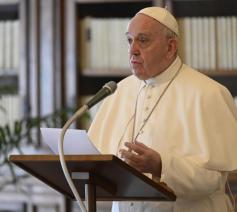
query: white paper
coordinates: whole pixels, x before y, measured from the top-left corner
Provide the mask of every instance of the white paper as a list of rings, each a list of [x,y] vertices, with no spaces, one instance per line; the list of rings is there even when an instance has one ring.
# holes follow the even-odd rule
[[[85,130],[68,129],[66,132],[64,139],[64,154],[67,155],[89,155],[100,154],[100,153],[90,140]],[[58,144],[60,137],[62,129],[58,128],[40,128],[43,140],[50,148],[55,154],[59,154],[58,151]]]

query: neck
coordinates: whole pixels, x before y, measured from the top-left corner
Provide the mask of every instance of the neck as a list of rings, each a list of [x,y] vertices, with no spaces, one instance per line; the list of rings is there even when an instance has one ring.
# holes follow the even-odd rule
[[[177,57],[178,56],[175,56],[173,57],[165,63],[164,67],[163,67],[162,71],[161,71],[157,74],[152,77],[153,78],[159,75],[168,69],[171,65],[172,63],[173,65],[173,63]]]

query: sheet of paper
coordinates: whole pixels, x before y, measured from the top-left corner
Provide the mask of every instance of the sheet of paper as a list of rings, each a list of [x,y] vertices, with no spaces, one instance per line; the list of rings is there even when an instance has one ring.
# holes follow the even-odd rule
[[[66,132],[64,139],[64,154],[67,155],[86,155],[101,154],[90,140],[85,130],[69,129]],[[58,154],[58,144],[62,130],[59,128],[40,128],[43,140],[50,148],[55,154]]]

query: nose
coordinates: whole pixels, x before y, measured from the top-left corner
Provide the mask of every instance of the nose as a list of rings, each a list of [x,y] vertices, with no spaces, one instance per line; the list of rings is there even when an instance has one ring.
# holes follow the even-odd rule
[[[128,48],[129,55],[136,55],[136,56],[140,54],[139,47],[136,41],[132,41],[129,45],[129,50]]]

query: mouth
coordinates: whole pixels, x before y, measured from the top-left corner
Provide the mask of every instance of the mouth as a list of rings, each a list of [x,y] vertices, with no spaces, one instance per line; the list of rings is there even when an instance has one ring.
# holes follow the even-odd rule
[[[136,60],[131,60],[130,63],[134,65],[140,65],[142,63]]]

